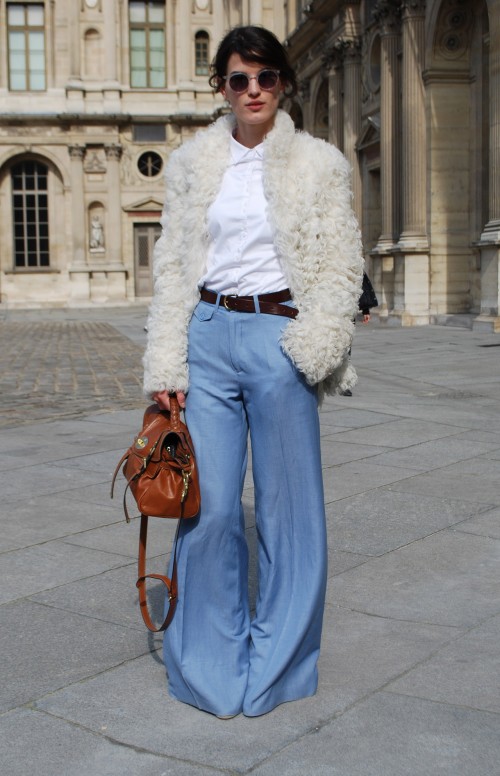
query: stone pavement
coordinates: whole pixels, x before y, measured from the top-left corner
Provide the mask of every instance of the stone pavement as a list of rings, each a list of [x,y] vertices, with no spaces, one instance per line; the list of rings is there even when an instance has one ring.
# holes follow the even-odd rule
[[[0,637],[0,763],[4,776],[209,776],[239,774],[265,776],[500,776],[500,336],[444,326],[407,329],[359,326],[353,351],[361,380],[353,397],[328,399],[321,412],[324,471],[331,561],[318,694],[313,698],[284,705],[262,718],[223,721],[171,700],[166,693],[159,638],[147,633],[139,616],[135,584],[138,524],[123,521],[120,499],[109,501],[109,481],[116,461],[139,428],[144,405],[139,391],[145,309],[8,313],[0,321],[1,397],[0,467],[2,518]],[[163,572],[174,527],[152,520],[150,569]],[[250,546],[255,554],[251,477],[244,493]],[[160,592],[153,588],[153,606],[160,611]]]

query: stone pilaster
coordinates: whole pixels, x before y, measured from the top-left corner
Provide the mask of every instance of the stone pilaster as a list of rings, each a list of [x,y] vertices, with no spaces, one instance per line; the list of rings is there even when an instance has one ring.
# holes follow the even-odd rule
[[[400,5],[396,0],[380,0],[376,13],[381,39],[381,80],[380,89],[381,111],[380,146],[382,229],[375,251],[382,253],[391,251],[399,235],[400,218],[399,220],[400,189],[399,184],[400,126],[398,60],[398,51],[400,43]]]
[[[338,51],[335,49],[325,57],[325,64],[328,77],[328,100],[329,122],[329,132],[328,139],[330,143],[343,150],[343,82],[342,59]]]
[[[402,199],[403,209],[401,247],[427,248],[426,223],[426,132],[425,93],[422,75],[424,64],[425,42],[425,0],[404,0],[402,22],[403,63],[402,80],[402,126],[403,134],[402,157]]]
[[[107,162],[108,204],[108,212],[107,227],[108,235],[106,243],[107,245],[107,258],[112,266],[122,266],[123,262],[122,251],[122,227],[121,218],[122,214],[121,203],[120,160],[122,153],[122,146],[115,144],[108,144],[104,146]]]
[[[72,221],[73,247],[73,255],[72,268],[86,268],[85,229],[86,219],[84,199],[84,179],[83,162],[85,154],[85,147],[80,145],[74,145],[68,147],[71,163],[71,189]]]
[[[394,312],[401,316],[402,325],[428,324],[430,315],[430,262],[426,223],[427,219],[426,194],[426,130],[425,91],[422,74],[424,65],[425,45],[425,0],[402,0],[402,153],[401,176],[402,208],[402,230],[395,255]]]
[[[71,40],[70,51],[70,81],[81,80],[81,64],[80,53],[81,49],[80,34],[80,22],[79,20],[80,10],[78,2],[69,3],[68,12],[68,22]]]
[[[105,73],[104,77],[106,81],[117,82],[117,63],[118,49],[116,37],[117,33],[115,2],[103,2],[103,15],[104,23],[103,28],[105,44],[104,50],[105,58]]]
[[[353,207],[359,221],[361,222],[362,208],[362,184],[360,166],[356,148],[361,128],[361,41],[357,38],[340,41],[343,58],[343,81],[344,85],[343,114],[343,151],[352,166]]]

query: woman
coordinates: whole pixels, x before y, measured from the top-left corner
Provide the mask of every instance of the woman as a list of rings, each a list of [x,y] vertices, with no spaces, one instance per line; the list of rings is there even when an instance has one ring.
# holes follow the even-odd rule
[[[282,93],[293,94],[297,86],[284,49],[273,34],[262,28],[250,26],[232,29],[221,42],[212,67],[211,83],[226,99],[233,110],[172,153],[166,170],[167,188],[162,234],[155,249],[155,289],[148,322],[148,344],[145,356],[145,391],[163,408],[169,408],[169,392],[178,394],[193,439],[199,469],[202,504],[200,517],[182,524],[178,552],[179,597],[176,614],[163,642],[171,696],[223,718],[264,714],[283,702],[315,694],[326,581],[326,543],[318,416],[318,394],[338,392],[355,384],[355,374],[347,359],[363,269],[358,228],[350,206],[349,166],[339,151],[326,143],[295,131],[292,121],[278,106]],[[248,601],[248,556],[241,499],[247,463],[247,433],[251,439],[258,551],[258,591],[255,614],[251,618]]]
[[[365,324],[369,322],[371,317],[371,308],[378,306],[378,301],[371,282],[367,274],[364,271],[362,279],[362,292],[358,304],[359,310],[362,314],[362,320]]]

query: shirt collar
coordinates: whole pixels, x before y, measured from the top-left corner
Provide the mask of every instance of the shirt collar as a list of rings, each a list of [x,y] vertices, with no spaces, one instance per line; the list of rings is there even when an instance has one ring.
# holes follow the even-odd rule
[[[264,143],[262,142],[253,148],[249,148],[241,144],[231,135],[231,153],[233,164],[237,165],[240,163],[263,159],[263,149]]]

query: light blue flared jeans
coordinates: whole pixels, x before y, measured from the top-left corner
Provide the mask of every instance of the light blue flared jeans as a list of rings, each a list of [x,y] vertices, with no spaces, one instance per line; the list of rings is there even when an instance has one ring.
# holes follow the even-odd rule
[[[316,388],[310,387],[280,347],[280,335],[290,319],[274,315],[228,311],[222,306],[200,302],[194,311],[189,330],[190,385],[185,415],[194,443],[200,478],[202,507],[199,517],[181,524],[178,552],[179,598],[176,613],[164,639],[164,658],[172,697],[217,715],[243,714],[253,717],[268,712],[281,703],[313,695],[317,687],[317,663],[320,645],[326,582],[326,535]],[[250,616],[248,593],[248,553],[241,499],[247,465],[248,431],[251,442],[258,552],[258,587],[255,614]]]

